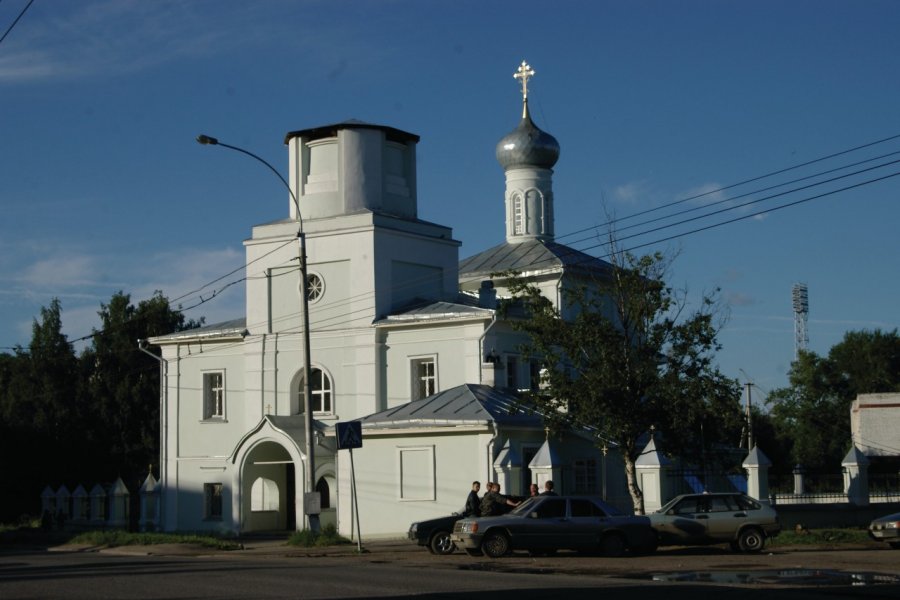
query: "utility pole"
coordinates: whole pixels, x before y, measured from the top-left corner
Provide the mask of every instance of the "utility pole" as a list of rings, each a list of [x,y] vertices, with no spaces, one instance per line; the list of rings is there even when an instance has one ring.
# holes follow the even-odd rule
[[[751,395],[752,383],[750,382],[745,383],[747,394],[746,421],[747,433],[747,448],[749,452],[753,447],[753,435],[751,411]]]

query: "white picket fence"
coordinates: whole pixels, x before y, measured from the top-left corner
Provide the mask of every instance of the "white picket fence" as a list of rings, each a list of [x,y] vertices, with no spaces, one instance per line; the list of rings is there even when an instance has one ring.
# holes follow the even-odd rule
[[[131,493],[120,477],[111,485],[94,484],[88,492],[88,487],[80,484],[71,492],[66,485],[62,485],[55,490],[49,485],[42,491],[41,498],[42,524],[46,527],[59,529],[70,528],[96,528],[128,529],[130,522]],[[150,472],[138,491],[140,495],[140,511],[138,524],[140,531],[153,531],[158,529],[160,504],[159,499],[160,485]]]

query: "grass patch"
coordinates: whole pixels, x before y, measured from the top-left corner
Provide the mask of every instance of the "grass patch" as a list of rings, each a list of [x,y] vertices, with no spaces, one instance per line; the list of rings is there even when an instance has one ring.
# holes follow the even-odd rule
[[[852,544],[863,544],[871,541],[866,530],[862,529],[820,529],[804,530],[800,532],[790,530],[781,532],[778,536],[769,540],[767,545],[776,546],[805,545],[829,545]]]
[[[69,544],[83,544],[93,546],[105,546],[110,547],[132,545],[177,544],[190,544],[218,550],[233,550],[241,548],[240,544],[233,540],[205,534],[172,534],[145,532],[141,533],[131,533],[121,530],[94,530],[82,532],[59,530],[47,530],[41,527],[40,519],[21,520],[17,524],[0,524],[0,544],[38,546],[49,546]]]
[[[334,525],[328,524],[320,532],[316,532],[306,529],[293,533],[287,541],[288,545],[304,547],[312,547],[351,544],[350,540],[338,534]]]
[[[137,545],[178,544],[185,544],[198,545],[202,547],[220,550],[233,550],[240,549],[240,544],[234,541],[209,535],[191,534],[173,534],[146,532],[140,533],[132,533],[120,530],[103,530],[101,531],[90,531],[78,534],[69,539],[69,543],[111,547]]]

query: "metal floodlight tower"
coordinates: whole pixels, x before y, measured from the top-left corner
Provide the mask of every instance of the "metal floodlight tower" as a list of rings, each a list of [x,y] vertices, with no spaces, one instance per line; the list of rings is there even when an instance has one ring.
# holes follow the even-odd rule
[[[806,283],[796,283],[792,289],[792,301],[794,316],[795,344],[795,361],[799,356],[800,350],[806,350],[809,342],[807,328],[809,306],[808,299],[808,289]]]

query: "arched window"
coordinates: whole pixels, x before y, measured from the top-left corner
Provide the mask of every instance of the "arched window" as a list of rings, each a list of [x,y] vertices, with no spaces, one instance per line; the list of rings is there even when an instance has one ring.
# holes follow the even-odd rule
[[[311,408],[314,414],[329,414],[333,413],[333,393],[332,382],[326,373],[320,369],[312,368],[311,372],[312,376],[310,381],[311,389],[311,397],[310,402]],[[300,380],[298,395],[299,403],[299,413],[303,414],[304,408],[304,395],[305,383],[303,379]]]
[[[279,492],[277,484],[272,480],[262,477],[258,477],[253,483],[251,489],[251,511],[275,511],[279,510]]]
[[[512,199],[513,225],[513,231],[514,235],[521,235],[525,233],[525,209],[523,199],[519,194],[515,194]]]
[[[328,483],[324,477],[319,479],[316,485],[316,490],[320,495],[320,508],[324,509],[326,508],[330,508],[330,489]]]

